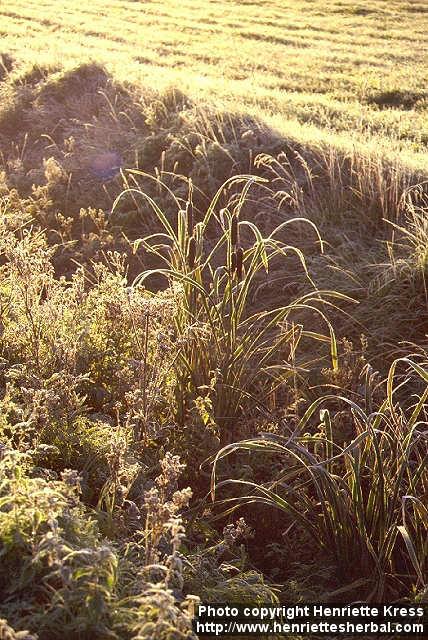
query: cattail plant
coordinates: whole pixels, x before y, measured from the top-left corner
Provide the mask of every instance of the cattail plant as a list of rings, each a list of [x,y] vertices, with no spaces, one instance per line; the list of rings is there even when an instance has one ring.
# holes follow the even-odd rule
[[[258,311],[251,308],[251,295],[255,289],[260,272],[268,272],[273,257],[296,255],[310,280],[303,253],[297,248],[281,242],[277,237],[278,233],[294,220],[285,221],[264,238],[255,223],[240,218],[251,185],[262,185],[265,180],[244,174],[229,179],[217,192],[201,220],[194,225],[190,190],[189,198],[185,208],[167,187],[177,206],[176,223],[171,222],[150,196],[135,189],[127,189],[147,200],[156,215],[162,230],[136,241],[135,245],[153,254],[163,266],[143,272],[135,279],[134,286],[142,285],[151,276],[165,276],[171,287],[179,285],[181,298],[175,318],[175,327],[181,348],[175,364],[177,380],[179,415],[200,395],[209,392],[213,394],[214,414],[223,442],[229,440],[232,426],[248,405],[253,403],[252,394],[256,384],[262,388],[261,400],[276,386],[284,384],[292,374],[293,368],[284,358],[285,348],[296,334],[287,324],[292,312],[309,309],[326,323],[328,336],[312,331],[306,335],[330,344],[331,357],[336,367],[336,343],[333,330],[323,310],[331,298],[347,298],[335,292],[315,290],[271,310]],[[217,208],[221,199],[237,187],[241,188],[217,214]],[[314,223],[300,218],[313,230],[322,249],[322,242]],[[241,239],[245,231],[245,244]]]

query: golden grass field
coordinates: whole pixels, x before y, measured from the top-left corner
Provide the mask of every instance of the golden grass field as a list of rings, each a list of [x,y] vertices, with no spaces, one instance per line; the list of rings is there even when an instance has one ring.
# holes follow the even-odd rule
[[[321,139],[346,145],[370,139],[374,146],[389,152],[400,150],[403,159],[426,168],[426,152],[428,141],[427,89],[428,67],[428,5],[422,1],[385,0],[320,2],[316,0],[229,1],[217,2],[190,0],[179,4],[171,0],[137,2],[128,0],[95,0],[84,7],[73,0],[11,0],[0,5],[1,49],[27,64],[74,66],[89,59],[104,63],[115,78],[151,88],[178,87],[193,98],[208,100],[223,109],[248,113],[260,117],[283,133],[305,139]]]

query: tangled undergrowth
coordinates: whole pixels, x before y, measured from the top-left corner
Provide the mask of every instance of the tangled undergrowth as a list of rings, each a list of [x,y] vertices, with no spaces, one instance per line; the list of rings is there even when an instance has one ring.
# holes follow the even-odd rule
[[[198,600],[213,602],[302,602],[312,600],[427,600],[427,413],[427,189],[421,178],[371,159],[290,145],[256,123],[200,112],[177,93],[139,103],[128,87],[117,87],[94,65],[54,80],[48,72],[3,82],[3,90],[19,103],[0,114],[3,160],[0,215],[0,405],[0,636],[8,638],[173,639],[195,637],[190,623]],[[98,157],[90,180],[78,165],[77,145],[98,144],[113,121],[108,156]],[[61,112],[64,118],[47,148],[39,141],[47,113]],[[91,95],[80,123],[70,115],[77,106],[69,97],[71,85]],[[40,119],[25,141],[10,122],[19,106],[28,124],[37,114]],[[82,120],[96,112],[100,121],[89,133]],[[132,119],[129,138],[120,134]]]

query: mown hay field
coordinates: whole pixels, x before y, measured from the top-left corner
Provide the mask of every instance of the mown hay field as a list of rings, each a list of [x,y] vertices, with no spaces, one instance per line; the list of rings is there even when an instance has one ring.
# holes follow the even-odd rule
[[[240,111],[263,117],[284,133],[313,138],[337,136],[337,143],[346,144],[370,138],[376,147],[383,146],[390,150],[400,150],[414,162],[427,166],[424,157],[428,141],[427,89],[428,65],[428,8],[425,2],[371,0],[367,2],[344,0],[326,3],[315,0],[236,1],[216,2],[189,0],[179,4],[171,0],[137,2],[96,0],[86,7],[69,0],[44,0],[40,2],[13,0],[0,6],[1,48],[21,60],[42,65],[73,65],[90,60],[105,63],[116,78],[155,88],[178,87],[193,98],[209,98],[224,110]]]

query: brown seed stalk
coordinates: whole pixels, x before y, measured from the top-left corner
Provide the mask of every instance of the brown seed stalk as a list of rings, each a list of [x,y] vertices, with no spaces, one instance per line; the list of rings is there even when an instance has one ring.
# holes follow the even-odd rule
[[[196,241],[193,235],[190,239],[188,249],[187,258],[189,266],[192,270],[195,264],[196,254]]]
[[[236,251],[236,273],[238,281],[242,280],[243,270],[243,251],[242,247],[238,247]]]

